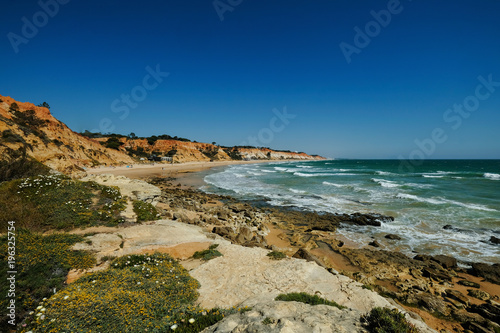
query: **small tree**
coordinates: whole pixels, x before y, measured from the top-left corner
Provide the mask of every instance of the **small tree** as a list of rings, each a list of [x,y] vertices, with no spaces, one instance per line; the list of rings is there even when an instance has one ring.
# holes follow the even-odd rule
[[[50,107],[48,103],[46,102],[44,102],[36,106],[40,107],[44,107],[48,109],[50,109]]]

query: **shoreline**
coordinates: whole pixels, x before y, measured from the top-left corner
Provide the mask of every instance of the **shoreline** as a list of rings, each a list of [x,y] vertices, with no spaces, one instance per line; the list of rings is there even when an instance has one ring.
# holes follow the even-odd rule
[[[181,179],[188,179],[190,175],[194,175],[198,173],[218,167],[223,167],[233,165],[263,163],[280,162],[277,160],[253,160],[251,161],[225,161],[203,162],[194,162],[178,163],[174,164],[168,163],[136,164],[130,166],[121,166],[117,167],[111,166],[91,168],[85,170],[88,175],[111,174],[118,176],[123,176],[134,179],[143,179],[153,177],[178,177]],[[180,177],[180,175],[184,175],[184,177]]]

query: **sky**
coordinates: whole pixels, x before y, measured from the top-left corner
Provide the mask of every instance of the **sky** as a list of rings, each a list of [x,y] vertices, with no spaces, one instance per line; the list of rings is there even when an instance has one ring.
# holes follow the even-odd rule
[[[164,134],[224,145],[255,145],[318,154],[332,158],[428,159],[451,158],[500,158],[500,0],[453,1],[409,0],[371,1],[325,0],[307,1],[221,0],[163,1],[24,0],[2,2],[2,18],[0,22],[0,94],[23,102],[48,103],[54,116],[78,132],[86,130],[145,136]]]

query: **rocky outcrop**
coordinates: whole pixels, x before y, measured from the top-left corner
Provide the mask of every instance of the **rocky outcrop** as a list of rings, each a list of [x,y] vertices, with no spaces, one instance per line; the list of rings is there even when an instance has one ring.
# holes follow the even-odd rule
[[[239,314],[228,317],[208,332],[246,332],[245,329],[258,329],[254,332],[311,332],[322,327],[325,332],[353,332],[361,331],[360,316],[375,307],[396,307],[392,303],[374,292],[363,288],[361,284],[335,272],[331,273],[315,263],[293,258],[289,258],[278,261],[267,258],[267,250],[259,248],[247,248],[232,244],[223,243],[217,248],[224,255],[212,260],[192,270],[190,274],[201,283],[199,303],[206,308],[216,307],[249,306],[253,310],[262,308],[262,312]],[[321,306],[312,307],[293,302],[287,303],[273,301],[279,293],[304,292],[322,297],[349,308],[344,310]],[[408,315],[408,320],[417,325],[422,332],[435,332],[420,321],[412,318]],[[268,317],[269,326],[264,326],[263,320]],[[331,321],[327,322],[328,317]]]
[[[131,158],[122,152],[104,147],[98,142],[84,137],[68,128],[65,124],[53,117],[48,108],[36,106],[31,103],[24,103],[18,102],[11,98],[0,95],[0,142],[0,148],[3,156],[10,150],[16,150],[22,147],[26,147],[28,155],[56,170],[68,173],[74,172],[83,168],[102,164],[107,165],[126,164],[134,162]]]

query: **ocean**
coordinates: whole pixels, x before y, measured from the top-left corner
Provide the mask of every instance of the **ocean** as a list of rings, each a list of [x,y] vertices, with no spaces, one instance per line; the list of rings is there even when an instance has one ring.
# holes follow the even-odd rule
[[[420,253],[433,255],[440,254],[455,256],[464,266],[471,262],[500,263],[500,246],[489,242],[492,235],[500,239],[500,160],[427,160],[409,172],[396,160],[325,160],[327,161],[274,162],[231,166],[207,175],[203,180],[207,183],[201,189],[210,193],[230,195],[241,200],[263,200],[273,206],[292,206],[307,210],[337,213],[376,213],[393,216],[395,222],[383,223],[381,227],[363,226],[344,226],[338,229],[343,238],[356,246],[364,246],[375,237],[381,244],[383,249],[400,251],[410,256]],[[389,233],[400,235],[402,241],[386,240],[383,236]]]

